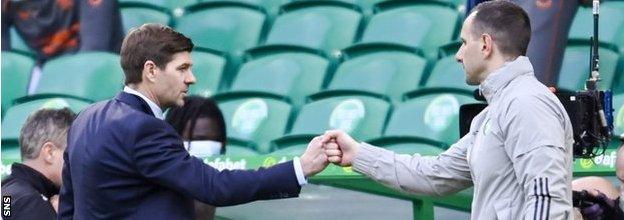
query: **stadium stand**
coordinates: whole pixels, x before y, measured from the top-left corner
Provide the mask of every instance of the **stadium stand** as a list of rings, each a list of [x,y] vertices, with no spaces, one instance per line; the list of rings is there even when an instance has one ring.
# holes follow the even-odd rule
[[[21,98],[16,101],[21,102],[34,99],[61,96],[70,97],[84,100],[88,102],[95,102],[111,98],[122,89],[123,81],[123,72],[119,63],[119,56],[115,54],[103,52],[89,52],[70,55],[65,55],[48,61],[43,67],[39,84],[35,89],[34,94]]]
[[[120,3],[120,11],[124,28],[126,34],[131,28],[135,28],[140,26],[146,23],[157,23],[165,25],[171,25],[172,21],[170,13],[168,9],[164,8],[154,5],[145,3],[135,2],[129,2],[125,3]]]
[[[1,83],[2,87],[2,114],[3,118],[6,110],[13,105],[13,102],[20,97],[26,96],[31,72],[34,65],[34,61],[31,57],[14,52],[4,51],[2,53],[1,67],[2,81]]]
[[[280,45],[294,45],[312,48],[322,50],[329,54],[334,54],[338,50],[342,49],[352,44],[356,39],[363,17],[358,6],[342,2],[334,1],[297,1],[286,4],[282,7],[281,12],[276,19],[268,35],[266,42],[267,45],[277,44]]]

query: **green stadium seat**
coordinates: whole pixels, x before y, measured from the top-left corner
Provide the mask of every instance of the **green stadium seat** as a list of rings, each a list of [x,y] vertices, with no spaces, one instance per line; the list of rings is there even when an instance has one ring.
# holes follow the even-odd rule
[[[343,61],[339,66],[328,87],[323,93],[342,90],[353,90],[373,93],[388,97],[395,102],[400,102],[404,93],[418,88],[421,80],[425,74],[427,65],[427,61],[423,56],[421,51],[415,50],[405,46],[388,44],[361,44],[348,48],[343,51]]]
[[[6,176],[11,174],[11,166],[12,164],[17,162],[21,162],[21,157],[20,148],[16,146],[8,146],[3,144],[1,150],[1,160],[2,166],[0,170],[1,171],[0,175],[3,180]]]
[[[422,139],[431,140],[433,145],[437,142],[441,142],[449,145],[459,140],[459,110],[462,104],[474,103],[478,102],[472,96],[472,92],[467,92],[457,89],[453,90],[449,89],[422,89],[406,94],[408,100],[396,106],[390,118],[384,133],[384,137],[417,137]]]
[[[618,94],[620,95],[615,95],[613,99],[613,105],[614,113],[613,111],[614,121],[614,137],[618,137],[619,135],[624,134],[624,94]]]
[[[374,9],[375,4],[386,0],[339,0],[341,1],[349,3],[356,5],[357,5],[367,14],[371,14]]]
[[[599,36],[599,41],[611,44],[616,45],[621,53],[624,53],[624,15],[624,1],[611,1],[609,2],[604,2],[600,4]],[[593,18],[591,5],[588,7],[581,7],[579,8],[573,21],[569,33],[569,39],[581,40],[588,41],[593,34]]]
[[[228,142],[242,146],[246,146],[260,153],[268,153],[271,148],[270,141],[282,136],[286,131],[293,108],[290,104],[282,100],[274,99],[270,97],[264,97],[260,94],[239,95],[230,93],[225,95],[217,95],[214,97],[223,113],[226,124],[228,138]]]
[[[228,157],[248,157],[261,155],[259,153],[245,146],[230,145],[228,144],[226,148],[226,151],[225,156]]]
[[[10,40],[11,50],[22,52],[26,54],[36,54],[32,50],[25,42],[21,36],[17,33],[16,29],[12,28],[10,28]]]
[[[201,47],[209,48],[238,55],[243,51],[257,45],[260,39],[267,16],[266,16],[261,7],[242,3],[232,2],[203,2],[187,8],[188,12],[176,20],[175,29],[180,32],[191,38],[196,46]]]
[[[69,55],[65,55],[48,61],[43,67],[39,84],[31,97],[26,97],[27,100],[60,95],[78,98],[93,102],[108,99],[113,97],[122,90],[124,75],[119,63],[119,56],[115,54],[103,52],[86,52]]]
[[[267,37],[266,44],[281,44],[302,46],[325,51],[327,53],[331,54],[352,44],[356,38],[361,21],[363,17],[357,6],[343,2],[333,1],[297,1],[284,5],[280,14],[276,19]]]
[[[574,91],[584,89],[584,86],[589,74],[589,45],[574,40],[570,40],[568,45],[565,50],[560,73],[557,85],[562,90]],[[619,56],[615,49],[605,44],[600,44],[599,52],[600,58],[600,77],[602,80],[599,84],[601,89],[608,89],[613,83],[616,74]]]
[[[478,88],[478,86],[472,86],[467,84],[465,78],[466,80],[465,72],[460,64],[456,60],[454,56],[449,56],[438,60],[435,64],[432,70],[425,83],[424,88],[452,88],[461,89],[466,91],[471,92]]]
[[[171,17],[167,9],[148,4],[140,3],[122,3],[120,6],[120,11],[125,33],[128,33],[131,28],[136,28],[146,23],[157,23],[165,25],[170,25],[171,21]]]
[[[292,1],[293,0],[228,0],[230,1],[248,3],[248,4],[257,5],[262,7],[271,15],[276,15],[279,11],[280,6],[281,6]],[[199,0],[199,2],[206,2],[219,1],[221,0]]]
[[[159,7],[166,8],[170,10],[179,10],[188,6],[190,6],[198,2],[196,1],[198,0],[119,0],[120,4],[133,3],[141,3],[153,5]]]
[[[248,51],[247,61],[242,65],[232,84],[230,91],[256,91],[269,93],[285,97],[289,97],[293,104],[298,105],[302,105],[305,101],[306,97],[320,90],[330,65],[329,59],[317,51],[300,47],[290,46],[265,46]]]
[[[359,140],[366,140],[371,138],[380,136],[388,114],[391,108],[390,104],[385,100],[369,96],[353,95],[344,94],[344,95],[329,97],[311,102],[303,106],[299,112],[288,135],[274,141],[275,147],[279,150],[292,147],[304,150],[308,143],[315,135],[319,135],[330,129],[341,129],[350,134],[355,138]]]
[[[2,102],[2,117],[7,109],[12,106],[14,100],[20,97],[26,96],[31,72],[35,64],[34,60],[30,57],[17,53],[5,51],[2,52],[1,68]]]
[[[9,147],[19,147],[18,141],[21,128],[29,116],[36,111],[43,108],[50,108],[59,109],[65,107],[69,108],[76,113],[77,113],[89,105],[89,103],[81,100],[69,98],[48,98],[44,99],[40,99],[18,104],[7,110],[6,115],[1,125],[2,131],[1,136],[2,144],[2,148]]]
[[[200,48],[194,50],[191,54],[193,61],[192,71],[196,78],[196,83],[190,87],[190,93],[193,94],[205,97],[211,96],[217,92],[228,70],[228,60],[226,54],[218,51]]]
[[[452,41],[457,34],[461,18],[460,14],[451,4],[447,3],[432,1],[405,1],[398,0],[379,3],[377,6],[378,9],[369,22],[364,31],[361,42],[380,42],[400,44],[417,48],[421,48],[425,51],[429,58],[434,58],[438,48]]]

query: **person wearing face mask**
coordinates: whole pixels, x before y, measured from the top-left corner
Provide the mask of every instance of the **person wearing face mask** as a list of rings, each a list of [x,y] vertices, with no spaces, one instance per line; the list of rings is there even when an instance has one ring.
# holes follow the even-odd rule
[[[226,127],[224,119],[220,110],[216,104],[212,99],[195,96],[190,96],[185,99],[185,105],[181,107],[175,107],[169,110],[166,119],[183,139],[184,147],[188,150],[190,155],[200,158],[225,154],[226,150]],[[213,219],[215,214],[215,207],[195,200],[195,205],[196,219]]]
[[[225,121],[221,112],[217,105],[212,99],[195,96],[190,96],[185,99],[185,105],[181,107],[175,107],[169,110],[166,119],[174,128],[184,141],[184,145],[191,155],[198,157],[204,157],[225,154],[226,150],[226,128]]]

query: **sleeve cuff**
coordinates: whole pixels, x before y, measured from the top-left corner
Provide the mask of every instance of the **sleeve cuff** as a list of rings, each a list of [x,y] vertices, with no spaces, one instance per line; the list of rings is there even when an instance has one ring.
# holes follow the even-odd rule
[[[299,157],[294,157],[293,160],[293,164],[297,180],[300,186],[306,185],[308,183],[303,172],[301,163]]]

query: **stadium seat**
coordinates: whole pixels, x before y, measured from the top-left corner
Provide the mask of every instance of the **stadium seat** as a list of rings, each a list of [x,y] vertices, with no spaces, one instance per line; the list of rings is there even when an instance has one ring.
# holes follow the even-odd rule
[[[560,73],[557,85],[561,90],[574,91],[584,89],[585,82],[588,78],[589,74],[589,46],[585,43],[579,42],[574,40],[570,40],[568,45],[565,50]],[[602,80],[599,84],[601,89],[609,89],[613,83],[616,74],[618,62],[618,55],[614,48],[604,44],[600,44],[599,52],[600,58],[600,76]]]
[[[437,61],[434,66],[424,85],[424,88],[452,88],[461,89],[470,92],[472,92],[479,87],[476,86],[471,86],[466,83],[466,79],[465,72],[460,64],[456,60],[454,56],[448,56]]]
[[[253,49],[247,52],[247,60],[242,65],[231,86],[230,91],[256,91],[269,93],[285,97],[289,97],[293,104],[300,105],[304,103],[307,96],[320,90],[330,65],[329,59],[317,51],[300,47],[292,46],[266,46]]]
[[[228,67],[228,60],[225,53],[214,50],[200,48],[194,50],[191,55],[194,62],[193,63],[192,71],[196,78],[196,83],[190,87],[190,93],[193,94],[208,97],[216,93],[219,89],[224,77],[227,73]]]
[[[404,102],[397,105],[394,110],[390,118],[384,133],[384,137],[416,137],[421,139],[430,140],[430,145],[441,146],[440,142],[444,143],[449,145],[459,140],[459,109],[462,104],[474,103],[478,102],[472,97],[472,93],[457,89],[422,89],[406,94],[408,99]]]
[[[343,51],[343,61],[339,66],[334,75],[327,89],[324,93],[336,90],[355,90],[377,94],[388,97],[395,102],[400,102],[404,93],[418,88],[421,80],[425,74],[427,65],[427,61],[423,56],[421,51],[415,50],[405,46],[388,44],[361,44],[348,48]]]
[[[170,10],[179,10],[183,8],[194,4],[197,3],[197,0],[120,0],[118,1],[122,4],[129,3],[141,3],[148,4],[160,7],[169,9]]]
[[[615,95],[616,94],[624,94],[624,61],[620,64],[619,73],[616,74],[616,79],[615,79],[611,88]]]
[[[69,108],[76,113],[80,112],[80,111],[90,104],[84,101],[70,98],[49,98],[45,99],[40,99],[18,104],[8,109],[1,126],[2,130],[1,136],[2,140],[2,148],[9,147],[19,147],[18,141],[21,128],[25,122],[29,115],[42,108],[50,108],[59,109],[65,107]]]
[[[325,51],[327,53],[331,54],[352,44],[357,36],[359,26],[363,17],[357,6],[343,2],[333,1],[295,1],[282,7],[281,12],[276,19],[267,37],[266,44],[274,44],[297,45]]]
[[[619,135],[624,134],[624,94],[620,94],[613,97],[613,105],[614,113],[613,111],[614,121],[614,136],[616,139]]]
[[[20,148],[15,146],[11,146],[11,147],[3,145],[1,149],[1,152],[2,158],[1,158],[3,166],[8,166],[5,168],[10,168],[8,167],[13,163],[17,162],[21,162],[21,157]],[[2,178],[3,180],[6,173],[7,175],[7,172],[3,170],[2,174]]]
[[[7,109],[12,105],[14,100],[20,97],[27,95],[27,91],[31,72],[35,62],[32,58],[21,54],[7,51],[2,51],[1,68],[2,102],[2,117]]]
[[[196,46],[201,47],[209,48],[238,55],[243,51],[258,44],[266,21],[266,15],[260,7],[243,3],[231,2],[203,2],[187,8],[188,12],[176,20],[175,29],[180,32],[191,38]]]
[[[10,28],[10,38],[11,50],[22,52],[26,54],[33,54],[36,53],[32,51],[32,50],[24,41],[14,28]]]
[[[244,95],[228,94],[226,95],[217,95],[214,97],[223,113],[226,124],[228,138],[228,142],[235,143],[240,146],[245,146],[254,150],[260,153],[268,153],[270,150],[270,141],[285,134],[293,107],[285,101],[263,96],[260,94],[250,94]]]
[[[398,0],[379,3],[377,6],[378,9],[370,20],[364,31],[361,42],[380,42],[402,44],[410,47],[421,48],[425,51],[429,58],[434,58],[438,48],[439,47],[452,41],[457,34],[461,16],[451,4],[442,2],[432,1],[405,1]]]
[[[140,3],[121,3],[120,6],[120,11],[125,33],[127,33],[132,28],[140,27],[142,25],[146,23],[157,23],[165,25],[170,25],[171,21],[171,17],[167,9],[148,4]]]
[[[44,97],[64,96],[68,96],[93,102],[112,98],[114,95],[122,90],[124,75],[119,63],[119,56],[115,54],[103,52],[87,52],[69,55],[65,55],[48,61],[43,67],[39,85],[37,86],[33,95],[29,97],[24,97],[28,100]],[[19,101],[24,102],[21,98]]]
[[[387,116],[391,109],[391,105],[386,101],[381,99],[368,96],[350,95],[346,95],[330,97],[314,101],[303,106],[299,112],[297,117],[288,135],[274,141],[275,147],[279,150],[291,147],[299,150],[304,149],[313,136],[321,134],[330,129],[340,129],[346,131],[358,140],[366,140],[371,138],[380,136]]]
[[[610,1],[608,2],[604,2],[600,4],[599,36],[599,41],[611,44],[616,45],[621,53],[624,53],[624,15],[624,1]],[[593,34],[593,18],[591,5],[588,7],[580,7],[577,12],[574,19],[569,32],[569,39],[588,41]]]
[[[271,15],[276,15],[279,11],[280,6],[292,1],[293,0],[228,0],[230,1],[248,3],[248,4],[257,5],[262,7]],[[221,0],[199,0],[199,2],[204,2],[219,1]]]
[[[386,0],[339,0],[341,1],[349,3],[356,5],[357,5],[367,14],[371,14],[374,9],[375,4]]]
[[[230,157],[248,157],[261,155],[259,153],[253,150],[243,146],[244,147],[234,145],[230,145],[228,144],[226,148],[226,151],[225,156]]]

